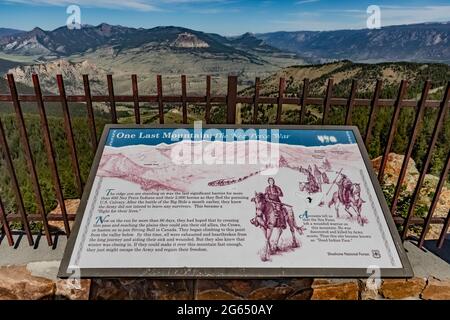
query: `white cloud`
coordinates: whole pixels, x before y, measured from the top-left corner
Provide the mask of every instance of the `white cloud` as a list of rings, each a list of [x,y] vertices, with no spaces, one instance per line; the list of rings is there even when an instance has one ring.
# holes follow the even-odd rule
[[[220,4],[229,2],[229,0],[3,0],[3,2],[16,3],[34,5],[64,6],[72,5],[73,4],[81,6],[114,9],[129,9],[141,11],[161,11],[163,6],[170,7],[170,5],[181,4],[189,5],[190,4]]]
[[[387,6],[381,6],[381,21],[384,26],[397,24],[409,24],[427,22],[435,22],[450,21],[450,5],[445,5],[439,6],[435,6],[413,7]]]
[[[94,1],[90,0],[6,0],[5,2],[34,5],[63,6],[76,5],[88,7],[108,8],[119,9],[130,9],[142,11],[156,11],[160,10],[159,8],[149,1],[141,0],[129,0],[125,1],[119,0],[98,0]]]
[[[190,12],[200,14],[212,14],[229,13],[236,13],[240,12],[240,9],[235,9],[217,8],[207,8],[203,9],[196,9],[190,10]]]
[[[305,4],[318,2],[321,0],[299,0],[301,1],[297,1],[296,4]]]
[[[364,7],[361,9],[330,9],[305,11],[287,14],[288,19],[270,21],[278,28],[282,28],[285,30],[320,30],[318,31],[345,29],[361,29],[366,28],[366,22],[368,15]],[[436,5],[432,6],[415,7],[411,6],[381,6],[381,22],[382,26],[409,24],[431,22],[445,22],[450,21],[450,5]]]

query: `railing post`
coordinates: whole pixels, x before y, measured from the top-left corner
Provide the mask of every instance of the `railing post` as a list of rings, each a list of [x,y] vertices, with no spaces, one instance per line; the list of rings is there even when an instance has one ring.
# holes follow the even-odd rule
[[[300,115],[299,124],[303,124],[304,119],[306,115],[306,103],[308,95],[309,89],[309,79],[307,78],[305,78],[303,82],[303,87],[301,99],[301,110]]]
[[[113,79],[111,74],[108,74],[107,77],[108,90],[109,96],[110,108],[112,120],[113,125],[118,123],[118,119],[117,115],[115,99],[113,83]]]
[[[443,247],[445,239],[447,238],[447,232],[450,225],[450,209],[447,214],[447,216],[443,225],[443,227],[437,243],[437,247],[440,249]]]
[[[428,232],[432,217],[437,206],[443,187],[445,185],[450,167],[450,151],[447,156],[446,162],[443,170],[441,174],[439,182],[436,189],[426,218],[425,219],[423,229],[418,243],[419,249],[423,246],[425,239],[426,233]]]
[[[259,95],[260,93],[260,78],[256,76],[255,81],[254,93],[253,102],[253,124],[257,124],[258,114]]]
[[[448,82],[446,90],[441,105],[439,109],[438,115],[433,131],[431,140],[428,146],[425,160],[413,194],[409,209],[405,220],[403,225],[402,236],[402,240],[405,240],[406,238],[411,219],[414,213],[415,207],[418,199],[420,195],[420,191],[423,185],[423,183],[433,156],[433,151],[435,146],[445,118],[449,104],[450,96],[450,82]]]
[[[206,80],[206,96],[205,115],[205,120],[206,124],[208,124],[210,123],[211,105],[211,76],[209,75],[207,75]]]
[[[328,81],[328,82],[325,99],[324,100],[324,104],[323,108],[324,108],[322,120],[322,125],[324,125],[328,123],[328,115],[330,111],[332,95],[333,87],[334,80],[331,77]]]
[[[227,99],[226,97],[227,103],[227,124],[235,124],[236,122],[236,118],[237,96],[237,76],[228,76]]]
[[[77,150],[73,133],[72,125],[72,121],[70,118],[69,106],[67,102],[66,90],[64,86],[64,81],[62,75],[58,74],[56,76],[56,81],[58,84],[59,91],[59,95],[63,112],[64,118],[64,128],[66,132],[67,141],[69,145],[71,159],[72,165],[72,169],[78,189],[78,194],[81,199],[83,192],[83,182],[81,178],[80,164],[78,158]]]
[[[12,187],[13,191],[15,195],[16,201],[21,218],[23,223],[23,227],[27,237],[28,242],[30,246],[34,245],[34,240],[32,236],[28,219],[26,211],[24,205],[23,198],[15,171],[7,141],[6,134],[4,130],[3,125],[0,118],[0,146],[3,152],[6,165],[11,177]]]
[[[20,136],[23,147],[28,168],[30,174],[38,209],[41,215],[41,216],[48,245],[51,246],[53,245],[45,210],[45,206],[42,194],[40,187],[39,179],[34,162],[33,155],[30,145],[27,131],[22,111],[14,78],[12,74],[7,75],[11,95],[13,99],[13,104],[15,111],[16,119],[18,123]]]
[[[368,148],[371,140],[372,131],[374,123],[378,110],[379,98],[381,91],[383,83],[381,79],[377,80],[375,89],[373,97],[371,103],[370,108],[370,112],[364,139],[365,146]]]
[[[91,142],[94,154],[96,153],[98,143],[96,127],[94,114],[91,93],[89,79],[88,75],[84,74],[83,77],[84,90],[85,94],[87,112],[89,125],[91,133]]]
[[[132,74],[131,78],[132,82],[132,88],[134,104],[132,105],[134,106],[135,122],[136,124],[140,124],[140,115],[139,96],[138,87],[137,78],[136,74]]]
[[[358,85],[358,82],[355,78],[352,82],[351,90],[349,99],[347,104],[345,122],[346,125],[351,125],[352,123],[352,118],[354,103],[355,98]]]
[[[395,103],[394,109],[394,113],[392,118],[388,135],[388,139],[385,147],[380,166],[378,174],[378,179],[380,183],[383,181],[385,168],[388,160],[388,156],[392,146],[394,140],[394,136],[396,132],[398,124],[398,121],[404,96],[405,96],[407,90],[408,84],[407,80],[402,80],[401,83],[397,99]]]
[[[187,106],[187,100],[186,95],[187,97],[186,75],[182,75],[181,78],[182,104],[182,122],[183,124],[187,124],[188,123]]]
[[[164,124],[164,113],[163,94],[162,81],[162,77],[161,75],[157,75],[157,92],[158,104],[159,116],[159,120],[160,124]]]
[[[46,150],[48,163],[50,167],[54,185],[55,192],[61,209],[61,214],[63,218],[65,231],[67,236],[71,235],[70,234],[70,227],[68,219],[67,212],[64,200],[60,179],[58,172],[58,167],[55,158],[55,154],[51,138],[45,107],[42,96],[42,92],[39,79],[37,75],[33,73],[32,77],[38,109],[40,117],[41,127],[43,135],[45,147]]]
[[[426,102],[431,85],[431,81],[426,81],[422,93],[420,101],[419,101],[413,126],[413,131],[410,137],[406,151],[404,156],[404,160],[401,169],[397,182],[396,188],[394,194],[391,205],[391,212],[394,216],[396,210],[398,201],[400,194],[402,185],[407,171],[409,160],[412,154],[416,139],[420,130],[421,124],[424,114],[426,106]]]
[[[281,124],[282,109],[283,103],[283,99],[285,91],[285,85],[286,87],[285,80],[282,76],[279,80],[279,85],[277,103],[276,123],[277,124]]]
[[[14,245],[14,242],[9,224],[4,207],[1,198],[0,199],[0,222],[1,222],[3,226],[4,234],[6,235],[8,242],[9,245],[12,246]]]

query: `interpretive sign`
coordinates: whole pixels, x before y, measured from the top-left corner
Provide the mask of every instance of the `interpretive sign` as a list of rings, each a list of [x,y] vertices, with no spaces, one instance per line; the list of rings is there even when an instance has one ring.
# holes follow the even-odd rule
[[[276,277],[305,276],[368,277],[377,269],[382,277],[410,277],[412,272],[390,213],[370,164],[364,145],[356,127],[275,126],[271,127],[227,126],[203,127],[197,126],[140,126],[110,125],[105,128],[60,270],[60,277],[68,277],[74,273],[82,277],[168,277],[172,278],[233,277]]]

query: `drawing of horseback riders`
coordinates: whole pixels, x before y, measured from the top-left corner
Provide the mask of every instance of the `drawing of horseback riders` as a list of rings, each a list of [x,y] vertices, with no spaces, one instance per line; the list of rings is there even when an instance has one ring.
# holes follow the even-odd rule
[[[308,194],[312,194],[314,193],[321,192],[321,186],[317,180],[316,179],[315,175],[313,174],[311,166],[309,166],[308,169],[302,168],[301,166],[300,171],[300,172],[304,173],[307,177],[307,181],[305,182],[300,182],[299,185],[300,191],[307,191]]]
[[[262,229],[266,240],[265,252],[261,259],[265,261],[269,260],[271,254],[281,250],[278,245],[281,235],[288,225],[292,235],[292,247],[299,247],[299,243],[295,236],[295,231],[302,235],[304,230],[303,227],[297,226],[292,206],[281,202],[280,197],[283,197],[283,193],[280,187],[275,184],[275,180],[269,177],[268,182],[269,184],[266,188],[264,193],[255,192],[255,196],[250,200],[255,203],[256,211],[256,216],[252,219],[250,221],[253,225]],[[274,229],[279,229],[274,243],[271,242]]]
[[[323,184],[329,184],[330,182],[328,177],[325,171],[323,172],[322,173],[322,180]]]
[[[266,198],[273,203],[275,209],[278,213],[278,217],[280,225],[284,229],[286,228],[285,209],[282,204],[280,197],[283,197],[283,193],[280,187],[275,184],[275,180],[272,178],[268,178],[268,182],[269,184],[266,188],[264,193]]]
[[[362,205],[365,201],[361,197],[361,189],[360,184],[352,182],[346,175],[342,173],[342,168],[341,171],[337,173],[337,176],[331,187],[327,194],[328,194],[335,183],[338,187],[338,191],[334,192],[332,198],[328,204],[328,208],[334,205],[336,212],[336,216],[339,217],[339,210],[342,205],[345,210],[350,217],[354,217],[351,211],[357,215],[357,220],[360,225],[364,225],[365,219],[362,218],[361,213],[362,209]]]
[[[320,188],[321,189],[321,186],[323,182],[322,179],[322,174],[317,165],[315,163],[314,165],[314,175],[315,179],[317,182]],[[323,190],[319,190],[321,191]]]

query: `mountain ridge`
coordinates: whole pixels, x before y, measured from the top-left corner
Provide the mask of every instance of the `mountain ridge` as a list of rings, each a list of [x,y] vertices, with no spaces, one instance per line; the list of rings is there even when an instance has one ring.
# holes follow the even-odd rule
[[[297,53],[305,57],[313,58],[320,62],[328,62],[336,60],[347,59],[356,62],[366,62],[370,63],[406,61],[417,62],[437,62],[450,63],[450,23],[426,23],[390,26],[377,29],[352,29],[328,31],[284,31],[256,34],[256,37],[277,48]]]
[[[8,36],[25,32],[26,31],[16,29],[8,28],[1,28],[0,26],[0,37],[7,36]]]
[[[165,48],[169,47],[179,39],[180,35],[184,34],[197,43],[202,43],[202,46],[171,46],[178,49],[201,49],[203,52],[241,55],[251,58],[256,58],[251,52],[253,49],[258,50],[259,44],[267,52],[279,52],[281,51],[266,44],[262,45],[260,40],[255,37],[250,41],[248,36],[244,39],[229,39],[217,34],[212,34],[176,26],[160,26],[148,29],[126,27],[102,23],[96,26],[86,26],[80,29],[70,30],[64,26],[50,31],[46,31],[37,27],[28,32],[0,36],[0,51],[13,54],[65,57],[75,54],[81,54],[94,51],[106,47],[110,47],[119,52],[127,49],[147,47],[154,49]]]

